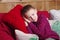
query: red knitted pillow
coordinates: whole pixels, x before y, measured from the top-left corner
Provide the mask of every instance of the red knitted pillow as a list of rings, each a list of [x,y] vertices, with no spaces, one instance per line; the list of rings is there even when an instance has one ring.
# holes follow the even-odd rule
[[[14,28],[16,28],[26,33],[27,33],[27,29],[26,29],[24,21],[22,17],[21,16],[21,12],[20,12],[23,7],[21,5],[17,5],[17,6],[13,8],[10,12],[7,12],[9,13],[4,16],[3,21],[4,21],[14,26]]]

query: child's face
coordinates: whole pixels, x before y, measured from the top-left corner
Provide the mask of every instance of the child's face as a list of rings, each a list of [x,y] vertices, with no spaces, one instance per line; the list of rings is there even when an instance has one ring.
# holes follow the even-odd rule
[[[25,17],[29,20],[33,22],[36,22],[38,18],[37,14],[37,10],[32,8],[25,13]]]

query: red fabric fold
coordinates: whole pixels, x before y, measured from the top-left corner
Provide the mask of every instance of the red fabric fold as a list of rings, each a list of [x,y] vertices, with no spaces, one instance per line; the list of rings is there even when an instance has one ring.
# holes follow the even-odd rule
[[[7,12],[9,13],[5,15],[3,19],[3,21],[4,21],[14,26],[14,28],[18,29],[26,33],[28,33],[28,32],[25,26],[24,20],[21,15],[21,9],[24,8],[20,5],[17,5],[17,6],[13,8],[10,12]]]

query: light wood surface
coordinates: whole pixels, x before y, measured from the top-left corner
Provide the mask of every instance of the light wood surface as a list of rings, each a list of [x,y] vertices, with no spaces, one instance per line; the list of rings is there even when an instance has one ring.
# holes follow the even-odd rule
[[[10,1],[12,0],[8,1],[4,0],[6,1],[0,1],[0,13],[4,12],[2,13],[8,12],[18,4],[20,4],[24,6],[25,5],[29,4],[33,6],[37,9],[42,11],[43,10],[47,10],[48,11],[52,9],[58,9],[59,11],[60,7],[60,0],[29,0],[25,1],[27,0],[24,0],[20,1],[22,0],[14,1]]]

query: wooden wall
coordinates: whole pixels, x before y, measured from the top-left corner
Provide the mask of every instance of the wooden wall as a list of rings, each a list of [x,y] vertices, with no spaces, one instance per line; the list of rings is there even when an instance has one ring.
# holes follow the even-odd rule
[[[47,10],[48,11],[52,9],[60,9],[60,0],[36,0],[30,1],[32,0],[28,1],[25,1],[25,0],[21,2],[0,2],[0,13],[4,12],[2,13],[4,13],[9,11],[13,8],[18,4],[20,4],[24,6],[25,5],[30,4],[39,10]]]

